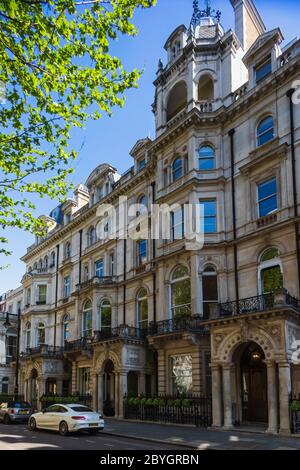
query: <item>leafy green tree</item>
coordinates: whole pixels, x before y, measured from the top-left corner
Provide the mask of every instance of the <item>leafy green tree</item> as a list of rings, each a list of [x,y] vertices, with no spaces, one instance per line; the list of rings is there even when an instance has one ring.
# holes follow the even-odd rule
[[[148,8],[155,4],[155,0],[0,0],[0,210],[0,229],[4,230],[8,227],[17,227],[42,235],[45,228],[42,221],[33,216],[32,193],[37,196],[64,199],[68,190],[67,177],[72,171],[71,164],[77,153],[70,147],[70,133],[73,128],[82,128],[89,119],[98,120],[104,112],[110,114],[113,107],[124,105],[124,91],[136,86],[141,72],[137,70],[125,71],[120,58],[111,55],[110,44],[120,35],[135,35],[137,31],[131,20],[137,7]],[[0,253],[9,254],[5,249],[6,237],[0,237]]]

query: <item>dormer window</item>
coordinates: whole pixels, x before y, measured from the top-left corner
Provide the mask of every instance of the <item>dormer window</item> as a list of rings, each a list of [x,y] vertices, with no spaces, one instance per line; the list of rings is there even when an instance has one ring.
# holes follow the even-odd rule
[[[256,83],[258,83],[264,79],[269,75],[271,74],[272,70],[271,56],[269,58],[262,63],[261,63],[256,67],[255,68],[255,75]]]
[[[138,159],[137,165],[138,171],[140,171],[144,169],[146,165],[146,161],[145,156],[143,159],[142,157],[139,161]]]

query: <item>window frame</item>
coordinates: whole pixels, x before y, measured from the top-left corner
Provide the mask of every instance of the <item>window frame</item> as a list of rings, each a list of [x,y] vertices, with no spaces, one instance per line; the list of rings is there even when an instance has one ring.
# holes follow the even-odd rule
[[[200,205],[203,204],[203,221],[204,235],[207,235],[214,234],[218,233],[218,203],[217,198],[209,198],[205,199],[200,199],[199,201]],[[215,214],[213,215],[205,215],[205,204],[208,203],[212,203],[212,201],[215,205]],[[208,219],[215,219],[215,229],[212,231],[206,231],[205,228],[205,221]]]
[[[172,162],[171,169],[172,179],[172,183],[173,183],[180,180],[184,175],[184,164],[183,157],[179,156],[177,156]],[[180,164],[178,168],[175,168],[175,166],[176,162],[180,162]],[[176,174],[179,170],[180,171],[180,175],[178,176],[176,176]]]
[[[259,120],[256,130],[256,144],[258,148],[270,142],[274,139],[275,135],[275,123],[274,118],[272,114],[270,114]],[[266,130],[260,131],[260,127],[270,118],[272,119],[272,126],[268,127]],[[272,137],[271,137],[266,140],[262,140],[264,135],[265,136],[271,132],[272,130]]]
[[[210,144],[202,144],[198,149],[198,171],[211,171],[216,169],[216,155],[215,148]],[[213,163],[212,168],[201,168],[201,161],[212,161]],[[201,150],[204,149],[208,149],[209,147],[212,151],[212,155],[214,156],[201,156]]]
[[[148,259],[148,244],[146,239],[141,239],[136,242],[136,256],[137,268],[146,264]],[[140,248],[143,243],[145,243],[145,249],[142,253],[140,249]],[[143,254],[144,252],[144,256]]]
[[[82,323],[81,327],[82,335],[83,338],[88,338],[92,336],[93,332],[93,305],[91,300],[87,299],[84,303],[83,305],[82,312]],[[92,327],[88,328],[84,328],[86,322],[87,323],[90,322]],[[90,303],[90,307],[88,308],[87,309],[86,305],[89,301]],[[90,314],[90,319],[89,317]]]
[[[254,67],[254,73],[256,85],[260,83],[266,78],[272,74],[272,58],[273,57],[269,56],[266,58]],[[258,79],[257,76],[257,72],[262,69],[269,64],[270,68],[269,72],[268,72],[263,75]]]
[[[278,185],[277,178],[278,177],[274,176],[269,177],[269,178],[259,182],[257,182],[256,187],[256,198],[257,208],[256,213],[257,211],[257,216],[259,219],[275,213],[278,211]],[[271,182],[271,181],[275,181],[275,186],[276,192],[269,195],[260,199],[259,194],[260,187],[267,184]],[[264,202],[273,198],[275,197],[276,199],[276,209],[274,209],[266,214],[262,214],[260,205]]]
[[[149,322],[149,310],[148,293],[146,289],[147,288],[142,287],[138,292],[136,296],[137,314],[137,328],[141,330],[144,330],[148,328]],[[143,302],[147,302],[147,319],[143,320],[141,320],[141,307]],[[143,325],[145,324],[146,326]]]

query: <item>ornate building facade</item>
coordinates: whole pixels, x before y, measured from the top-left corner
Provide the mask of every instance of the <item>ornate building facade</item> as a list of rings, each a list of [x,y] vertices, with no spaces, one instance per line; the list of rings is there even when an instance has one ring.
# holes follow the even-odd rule
[[[123,395],[128,394],[213,394],[213,426],[230,428],[239,422],[262,422],[270,433],[289,432],[289,394],[300,392],[300,369],[295,358],[295,342],[300,339],[299,275],[300,271],[299,208],[300,106],[295,104],[293,84],[299,75],[300,41],[295,41],[282,48],[283,37],[279,27],[268,32],[252,0],[231,0],[235,18],[235,30],[223,30],[219,15],[208,7],[202,12],[196,0],[190,27],[179,26],[166,41],[167,63],[160,61],[155,81],[155,98],[153,106],[157,137],[138,140],[132,150],[133,166],[121,176],[108,164],[99,164],[73,196],[44,219],[49,229],[46,237],[36,241],[22,258],[26,265],[26,272],[22,280],[24,305],[21,330],[21,385],[27,401],[35,401],[44,393],[91,393],[95,409],[111,409],[116,416],[123,416]],[[201,205],[205,240],[203,249],[191,250],[184,237],[187,205]],[[151,240],[152,226],[141,227],[153,204],[172,206],[170,217],[170,237]],[[132,237],[111,236],[114,226],[109,209],[100,210],[108,204],[116,208],[117,220],[121,220],[120,197],[128,198],[129,213],[124,226],[130,229]]]

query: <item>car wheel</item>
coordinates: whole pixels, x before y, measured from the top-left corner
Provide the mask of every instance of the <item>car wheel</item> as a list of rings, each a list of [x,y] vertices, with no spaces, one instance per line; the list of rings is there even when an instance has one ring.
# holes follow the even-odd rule
[[[68,426],[66,422],[64,421],[62,421],[59,426],[59,431],[60,435],[65,436],[69,435],[68,434]]]
[[[11,419],[10,421],[9,415],[5,415],[4,418],[3,422],[5,422],[3,423],[7,425],[11,424]]]
[[[37,427],[36,426],[36,420],[33,418],[31,418],[29,422],[29,427],[30,431],[35,431]]]
[[[98,429],[92,429],[94,430],[90,430],[88,431],[90,435],[96,435],[98,433]]]

